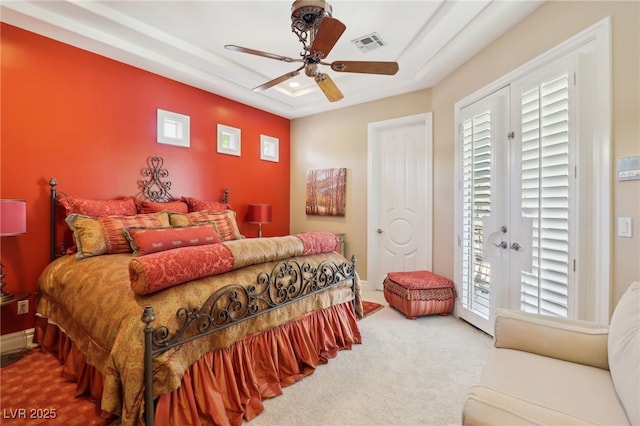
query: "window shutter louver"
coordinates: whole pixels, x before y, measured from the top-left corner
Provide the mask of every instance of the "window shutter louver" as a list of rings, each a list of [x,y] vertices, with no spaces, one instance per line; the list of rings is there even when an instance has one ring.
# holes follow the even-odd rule
[[[462,271],[463,305],[467,308],[488,319],[490,315],[490,271],[489,264],[482,258],[483,218],[491,214],[491,168],[492,164],[491,145],[491,115],[489,109],[464,121],[462,131],[463,146],[462,151],[462,168],[463,172],[462,181],[463,202],[462,211],[463,218],[462,249]]]
[[[523,271],[521,275],[521,307],[522,311],[567,317],[568,310],[569,255],[569,83],[567,74],[559,78],[543,83],[532,89],[524,91],[521,96],[522,142],[522,173],[521,189],[523,217],[531,218],[533,223],[532,244],[533,267],[531,273]]]

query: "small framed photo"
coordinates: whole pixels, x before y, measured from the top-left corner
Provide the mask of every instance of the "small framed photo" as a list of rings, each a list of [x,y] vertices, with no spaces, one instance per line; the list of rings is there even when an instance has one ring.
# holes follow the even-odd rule
[[[190,147],[190,118],[189,116],[163,110],[157,108],[157,143],[172,145],[183,147]]]
[[[263,160],[275,162],[279,162],[279,139],[277,138],[264,135],[260,135],[260,158]]]
[[[217,152],[230,155],[239,156],[241,155],[241,131],[240,129],[220,124],[217,124]]]

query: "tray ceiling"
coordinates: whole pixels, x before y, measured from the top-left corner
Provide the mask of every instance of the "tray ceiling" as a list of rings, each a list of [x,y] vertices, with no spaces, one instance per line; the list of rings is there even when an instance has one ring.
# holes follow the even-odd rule
[[[344,94],[344,99],[333,103],[328,102],[313,80],[303,74],[262,92],[252,92],[252,88],[295,69],[298,65],[226,50],[224,44],[233,44],[298,59],[302,47],[290,27],[291,1],[5,1],[1,3],[0,17],[2,21],[57,40],[291,119],[431,87],[537,8],[542,1],[342,1],[332,0],[333,15],[348,27],[326,60],[397,61],[400,69],[395,76],[338,73],[323,67]],[[385,45],[376,49],[366,49],[354,41],[374,33]]]

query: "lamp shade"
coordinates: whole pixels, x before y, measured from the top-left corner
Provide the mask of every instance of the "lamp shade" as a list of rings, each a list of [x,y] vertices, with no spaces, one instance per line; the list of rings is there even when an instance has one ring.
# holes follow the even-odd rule
[[[272,219],[272,205],[268,204],[249,204],[248,207],[247,221],[250,223],[270,223]]]
[[[26,200],[1,199],[0,202],[0,236],[12,236],[26,233]]]

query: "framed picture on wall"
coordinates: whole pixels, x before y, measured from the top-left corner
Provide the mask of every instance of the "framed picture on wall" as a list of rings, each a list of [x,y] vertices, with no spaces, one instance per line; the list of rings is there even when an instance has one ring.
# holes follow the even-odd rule
[[[333,168],[329,169],[308,170],[307,174],[306,189],[306,215],[333,216],[345,216],[346,206],[346,168]]]
[[[241,155],[241,133],[240,129],[220,124],[217,124],[217,152],[230,155],[239,156]]]
[[[160,109],[157,109],[157,143],[172,145],[183,147],[190,147],[190,118],[188,115],[184,115]]]
[[[260,135],[260,158],[263,160],[275,162],[279,162],[279,139],[277,138],[264,135]]]

